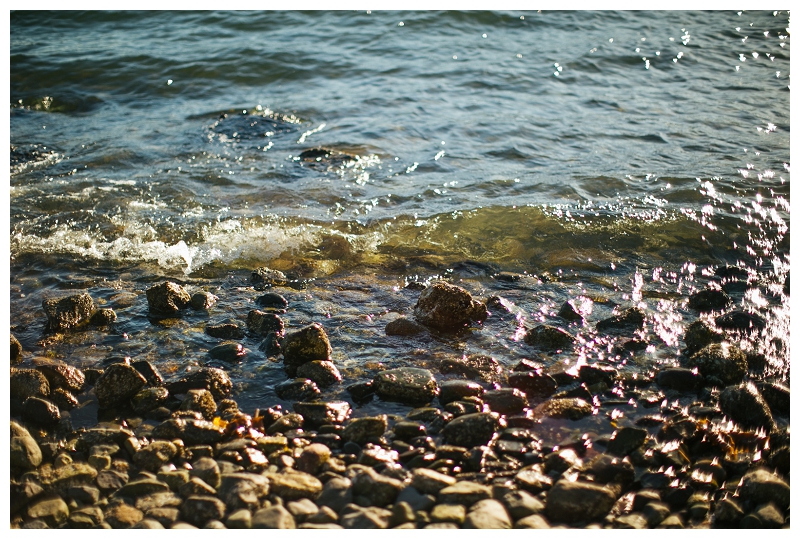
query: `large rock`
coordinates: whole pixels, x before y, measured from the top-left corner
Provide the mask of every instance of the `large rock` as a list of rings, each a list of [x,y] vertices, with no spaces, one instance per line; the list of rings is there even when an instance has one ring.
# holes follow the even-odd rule
[[[731,386],[724,389],[719,395],[719,405],[722,412],[741,426],[745,428],[763,428],[770,432],[777,428],[769,407],[760,394],[754,384],[746,383],[738,386]]]
[[[48,318],[46,330],[56,332],[64,332],[88,321],[96,308],[90,294],[84,293],[77,295],[71,296],[60,299],[52,299],[44,300],[42,304],[44,310]]]
[[[588,522],[600,519],[610,511],[616,501],[616,495],[610,490],[600,485],[583,481],[574,481],[560,480],[549,490],[546,502],[546,514],[549,520],[563,522]]]
[[[645,313],[639,307],[632,307],[619,314],[597,322],[596,327],[597,331],[603,333],[613,333],[617,334],[626,333],[631,333],[643,327],[645,319]]]
[[[573,336],[563,329],[548,325],[540,325],[528,330],[525,334],[523,339],[526,344],[547,350],[562,350],[571,346],[576,341]]]
[[[425,369],[402,367],[381,372],[374,378],[374,386],[378,395],[385,400],[397,401],[412,405],[429,403],[438,395],[438,387],[432,373]]]
[[[46,363],[37,365],[36,369],[41,372],[47,379],[51,389],[62,388],[71,392],[79,393],[83,390],[85,382],[85,375],[80,369],[63,363]]]
[[[790,497],[790,491],[789,486],[781,477],[762,468],[749,471],[743,478],[739,490],[739,499],[751,502],[754,506],[772,502],[780,509],[784,510],[789,507]]]
[[[35,440],[25,428],[14,421],[11,421],[10,442],[10,461],[12,469],[16,467],[26,470],[34,469],[40,465],[42,461],[42,453],[40,448]]]
[[[191,301],[191,297],[188,293],[182,286],[172,282],[166,281],[145,290],[150,313],[157,315],[173,315],[190,306]]]
[[[123,404],[141,390],[146,385],[146,379],[134,368],[129,365],[120,363],[111,365],[105,369],[104,373],[98,379],[95,384],[95,389],[100,407],[107,408]]]
[[[441,282],[437,282],[423,290],[414,309],[414,313],[417,320],[424,325],[440,329],[456,329],[468,325],[474,321],[482,321],[486,319],[488,312],[485,305],[473,299],[470,293],[460,287]]]
[[[469,379],[477,379],[486,382],[499,382],[503,368],[496,359],[485,355],[472,355],[458,358],[447,358],[442,361],[439,366],[440,372],[444,374],[458,374],[464,376]]]
[[[167,385],[170,394],[184,394],[191,389],[208,389],[216,399],[223,399],[229,395],[232,389],[232,383],[227,373],[220,369],[207,367],[191,373],[177,381]]]
[[[11,398],[23,401],[29,397],[47,397],[50,393],[50,385],[43,373],[33,369],[21,369],[11,368],[9,388]]]
[[[304,327],[299,330],[287,333],[280,343],[284,358],[285,367],[290,376],[295,376],[297,367],[305,363],[316,360],[323,361],[330,361],[332,349],[324,328],[317,322]]]
[[[747,371],[747,360],[745,354],[737,346],[727,343],[715,343],[705,347],[691,356],[689,366],[696,366],[698,370],[704,377],[718,380],[724,385],[740,383]]]

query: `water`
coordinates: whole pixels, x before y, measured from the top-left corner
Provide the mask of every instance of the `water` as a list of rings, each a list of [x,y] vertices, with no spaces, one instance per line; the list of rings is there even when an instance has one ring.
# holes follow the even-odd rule
[[[278,290],[292,303],[285,319],[290,329],[315,320],[327,328],[345,383],[365,379],[381,368],[415,364],[434,369],[440,358],[485,352],[508,367],[524,356],[567,368],[594,361],[643,374],[678,361],[683,328],[699,316],[687,306],[688,295],[709,285],[718,266],[740,265],[748,274],[731,292],[737,305],[767,318],[765,334],[740,345],[766,354],[769,374],[789,383],[789,307],[783,284],[790,268],[789,17],[787,12],[459,12],[80,13],[12,12],[10,38],[10,254],[12,331],[26,348],[26,365],[50,357],[89,368],[128,357],[151,359],[168,378],[209,363],[207,351],[220,342],[204,334],[204,325],[233,318],[244,322],[257,294],[249,285],[250,271],[262,265],[283,271],[298,283]],[[410,314],[418,294],[404,284],[443,277],[461,285],[482,299],[499,294],[513,304],[510,313],[494,313],[485,326],[455,336],[387,337],[382,328],[399,314]],[[117,312],[119,323],[105,331],[84,331],[56,340],[45,335],[42,300],[81,290]],[[280,402],[271,387],[287,377],[279,364],[257,351],[258,340],[245,338],[250,353],[241,365],[227,367],[236,384],[235,396],[246,411]],[[148,318],[144,289],[167,278],[220,296],[216,308],[167,322]],[[519,341],[524,326],[560,322],[553,315],[566,299],[586,306],[588,324],[568,326],[581,342],[573,354],[540,355]],[[635,303],[646,310],[648,351],[629,358],[613,353],[615,339],[596,335],[593,323]],[[408,409],[376,401],[357,409],[356,414]],[[324,398],[349,398],[345,390],[327,389]],[[502,281],[499,271],[523,274],[517,282]]]

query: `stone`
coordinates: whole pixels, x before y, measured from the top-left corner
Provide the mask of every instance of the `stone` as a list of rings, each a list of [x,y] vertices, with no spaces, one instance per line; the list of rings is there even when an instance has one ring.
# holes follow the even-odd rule
[[[74,328],[88,321],[95,309],[94,303],[90,295],[86,293],[70,296],[59,299],[47,299],[42,302],[42,306],[48,319],[46,331],[55,332],[63,332]]]
[[[76,393],[83,391],[85,384],[85,375],[80,369],[63,363],[44,363],[36,366],[36,369],[44,375],[48,382],[50,389],[61,388]]]
[[[441,383],[439,387],[440,391],[438,397],[440,404],[445,405],[451,402],[462,400],[466,397],[480,397],[484,391],[483,387],[477,383],[465,380],[448,380]]]
[[[405,367],[383,371],[378,374],[373,381],[376,392],[382,399],[413,405],[430,403],[437,395],[439,390],[432,373],[425,369]]]
[[[190,476],[199,478],[215,489],[219,486],[221,480],[220,473],[221,475],[220,468],[216,460],[209,457],[201,457],[192,462],[192,470],[190,470]]]
[[[205,525],[210,520],[220,520],[225,516],[226,510],[225,504],[220,500],[212,496],[191,496],[186,498],[181,509],[181,516],[183,520],[198,527]]]
[[[209,309],[217,302],[218,298],[216,295],[206,291],[201,291],[193,294],[190,299],[190,306],[195,310],[200,311]]]
[[[154,472],[160,469],[161,466],[170,462],[178,453],[178,449],[172,442],[160,440],[154,440],[150,444],[139,449],[133,456],[133,462],[141,468]]]
[[[247,327],[250,332],[255,335],[265,337],[269,335],[273,335],[284,336],[285,330],[284,322],[276,313],[267,313],[260,310],[252,310],[248,312],[247,321]]]
[[[591,404],[580,398],[556,398],[545,402],[536,408],[537,415],[541,415],[552,418],[577,420],[591,414],[593,409]]]
[[[98,379],[95,384],[95,389],[98,399],[98,403],[101,408],[109,408],[114,406],[123,404],[137,393],[145,386],[146,380],[136,369],[129,365],[119,363],[110,365]]]
[[[336,401],[332,402],[298,402],[293,404],[294,411],[302,416],[306,424],[313,427],[317,427],[327,424],[341,424],[349,417],[351,410],[349,403],[345,401]]]
[[[143,478],[137,480],[131,481],[120,488],[115,494],[116,497],[121,497],[134,499],[156,493],[161,492],[170,492],[169,485],[157,479],[147,478]]]
[[[135,504],[136,508],[146,513],[155,508],[177,508],[181,507],[183,503],[183,499],[171,491],[166,492],[159,492],[147,495],[136,499]]]
[[[49,383],[44,374],[37,370],[33,369],[21,369],[11,368],[9,388],[11,398],[23,401],[29,397],[47,397],[50,392],[50,388]]]
[[[427,511],[435,505],[437,498],[429,494],[422,494],[413,487],[409,485],[407,486],[399,493],[395,503],[406,502],[415,511]]]
[[[727,496],[717,501],[715,509],[715,521],[722,523],[733,524],[738,524],[744,515],[744,512],[739,503],[736,499],[730,496]]]
[[[229,395],[232,389],[232,383],[227,373],[221,369],[206,367],[198,370],[175,382],[168,384],[167,388],[171,394],[184,394],[191,389],[206,389],[210,391],[215,399],[224,399]]]
[[[393,514],[389,510],[375,507],[360,507],[351,504],[344,508],[339,523],[344,529],[387,529],[390,516]]]
[[[131,527],[143,519],[144,515],[142,511],[132,506],[124,504],[110,506],[105,510],[104,517],[105,522],[115,529],[123,529]]]
[[[348,479],[344,477],[335,477],[326,482],[319,496],[316,501],[317,505],[322,506],[327,506],[336,513],[340,513],[343,508],[352,502],[353,495],[352,492],[352,482]]]
[[[567,349],[575,342],[575,338],[565,330],[554,326],[546,325],[539,325],[526,331],[523,339],[526,344],[546,350],[554,351]]]
[[[409,336],[418,334],[426,331],[424,326],[405,317],[400,317],[388,323],[385,328],[386,335],[397,336]]]
[[[58,406],[46,399],[35,397],[29,397],[23,402],[22,409],[22,417],[27,421],[47,427],[55,426],[61,420],[61,415]]]
[[[61,497],[56,495],[51,495],[34,502],[27,508],[27,516],[32,519],[41,519],[51,528],[55,528],[59,527],[66,522],[69,516],[69,509],[67,505]]]
[[[113,309],[109,308],[101,308],[94,312],[88,321],[91,325],[100,327],[107,326],[113,323],[117,320],[117,316]]]
[[[158,472],[157,479],[167,484],[172,491],[178,491],[180,487],[187,483],[190,478],[189,471],[185,469],[178,469],[174,470],[162,470]]]
[[[483,395],[483,402],[488,405],[491,411],[506,415],[512,415],[521,413],[524,409],[528,407],[528,400],[523,392],[515,388],[505,388],[501,389],[486,391]]]
[[[445,522],[460,525],[464,523],[467,515],[466,509],[463,505],[453,504],[440,504],[433,507],[430,513],[431,521],[435,523],[443,523]]]
[[[315,360],[303,364],[298,367],[296,373],[297,376],[309,379],[316,383],[320,387],[324,388],[342,382],[342,376],[332,361],[323,361]]]
[[[457,358],[445,358],[439,365],[439,371],[443,374],[457,374],[465,377],[469,379],[476,379],[485,382],[496,382],[500,381],[503,368],[496,359],[489,356],[481,355],[474,355]]]
[[[251,525],[252,529],[296,529],[296,523],[294,517],[287,509],[280,505],[274,505],[269,507],[260,509],[253,514]]]
[[[469,507],[478,502],[492,497],[492,492],[490,488],[481,484],[469,481],[459,481],[452,485],[447,487],[439,491],[436,499],[439,504],[458,504]]]
[[[12,333],[10,336],[10,349],[11,351],[10,356],[10,360],[11,364],[21,362],[22,358],[23,349],[21,344],[15,336]]]
[[[612,491],[600,485],[579,480],[575,481],[560,480],[549,490],[545,508],[547,517],[551,521],[563,522],[592,521],[600,519],[610,511],[616,501],[616,496]]]
[[[131,529],[165,529],[163,525],[157,520],[148,518],[144,518],[144,519],[140,521],[131,527]]]
[[[252,514],[250,510],[246,509],[241,509],[233,512],[228,516],[225,522],[226,526],[230,529],[252,529]]]
[[[281,341],[280,345],[284,358],[284,366],[291,376],[295,376],[296,368],[304,363],[317,360],[322,361],[330,361],[332,350],[328,337],[323,327],[318,323],[314,323],[292,332],[288,332]]]
[[[690,296],[688,303],[689,308],[702,312],[721,311],[728,307],[732,302],[731,297],[722,290],[710,289],[706,289],[695,293]]]
[[[790,495],[789,494],[789,485],[781,478],[777,475],[763,468],[758,468],[745,474],[741,481],[739,488],[739,495],[740,499],[745,500],[755,505],[770,503],[774,503],[776,507],[782,510],[786,510],[789,506]]]
[[[784,517],[781,511],[772,503],[768,503],[758,507],[755,511],[748,516],[753,516],[758,524],[752,527],[770,529],[778,529],[783,527],[784,523]],[[744,528],[751,527],[748,522],[746,524],[747,516],[742,521],[742,527]]]
[[[456,479],[445,474],[426,468],[416,468],[412,473],[410,485],[423,494],[430,494],[435,495],[439,493],[442,489],[453,485],[457,482]]]
[[[554,378],[548,374],[544,373],[539,369],[519,372],[513,372],[508,375],[508,382],[511,387],[516,388],[525,393],[528,399],[535,398],[539,399],[549,397],[555,393],[558,385]]]
[[[375,393],[374,385],[372,380],[354,383],[346,387],[351,396],[357,403],[366,402],[372,399]]]
[[[719,396],[719,407],[724,414],[744,428],[763,428],[770,432],[777,428],[769,407],[760,394],[754,384],[749,382],[738,386],[729,386],[722,391]]]
[[[544,472],[540,465],[533,466],[524,468],[517,473],[515,477],[515,481],[520,488],[530,493],[535,494],[545,490],[549,490],[552,486],[553,482],[552,478]]]
[[[217,410],[217,405],[211,392],[205,389],[188,390],[184,399],[181,403],[180,410],[197,411],[201,413],[205,419],[209,420],[213,419],[214,415]]]
[[[172,282],[166,281],[145,290],[150,313],[157,315],[173,315],[188,307],[191,301],[191,297],[188,293],[182,286]]]
[[[303,416],[297,413],[290,413],[280,417],[267,428],[266,434],[271,435],[301,428],[303,427],[305,421]]]
[[[614,334],[631,333],[644,327],[645,317],[644,311],[637,307],[631,307],[619,314],[600,321],[595,326],[597,331],[601,333],[609,333]]]
[[[144,377],[147,382],[147,385],[153,387],[160,387],[164,386],[164,380],[157,368],[149,361],[145,360],[132,361],[131,366],[139,372]]]
[[[233,339],[241,339],[245,337],[245,329],[236,323],[220,323],[222,324],[208,325],[205,328],[205,333],[212,337],[216,338],[232,340]]]
[[[606,448],[607,453],[621,457],[626,456],[643,445],[647,437],[648,433],[645,429],[632,427],[623,427],[614,431]]]
[[[395,528],[403,524],[415,522],[416,518],[413,508],[406,502],[398,502],[393,505],[392,510],[392,514],[388,523],[388,528]]]
[[[558,312],[557,316],[569,321],[583,321],[583,317],[581,313],[577,310],[573,304],[567,301],[562,304]]]
[[[75,396],[67,390],[60,388],[52,389],[49,399],[49,401],[56,405],[59,410],[64,411],[71,410],[79,406],[79,402]]]
[[[679,391],[694,391],[703,384],[703,377],[692,369],[677,367],[668,367],[659,371],[656,377],[656,383],[661,387],[667,389],[673,389]]]
[[[71,511],[68,520],[68,527],[75,529],[86,529],[93,528],[99,525],[104,521],[103,512],[99,507],[90,506]]]
[[[251,281],[257,290],[262,290],[268,287],[285,285],[287,282],[287,278],[285,274],[280,271],[271,269],[267,267],[259,267],[251,273]]]
[[[310,401],[316,399],[321,393],[316,383],[309,379],[303,378],[295,378],[295,379],[284,381],[274,387],[276,394],[280,399],[290,401]]]
[[[178,520],[180,513],[180,509],[177,507],[154,507],[145,511],[145,517],[160,522],[164,528],[168,528],[175,522]]]
[[[690,356],[700,350],[712,344],[724,342],[724,335],[702,320],[697,320],[688,325],[684,333],[683,338],[686,348],[686,353]]]
[[[309,474],[302,472],[288,472],[281,473],[268,473],[264,475],[269,479],[270,487],[270,492],[281,497],[285,501],[297,500],[303,498],[307,498],[313,501],[319,497],[323,489],[323,484],[315,477]]]
[[[295,519],[298,522],[304,522],[309,517],[315,514],[319,511],[319,507],[315,503],[310,500],[304,498],[299,500],[288,502],[285,506]]]
[[[759,315],[742,311],[733,311],[719,316],[715,318],[715,323],[717,327],[726,330],[744,332],[749,333],[762,331],[766,326],[766,322],[764,318]]]
[[[404,486],[402,481],[377,473],[374,469],[367,467],[352,479],[353,491],[353,497],[361,497],[368,502],[368,506],[383,507],[394,502],[397,496]]]
[[[331,449],[320,443],[313,443],[302,448],[302,452],[296,460],[297,470],[313,475],[316,475],[324,464],[330,460],[331,456]]]
[[[470,293],[463,288],[440,281],[432,284],[422,291],[414,308],[414,315],[418,322],[426,326],[444,330],[452,330],[466,326],[473,322],[482,322],[487,318],[488,314],[486,306],[478,301],[473,299]]]
[[[470,509],[466,516],[463,527],[466,529],[512,529],[512,521],[502,503],[497,500],[491,499],[486,499],[476,502]]]
[[[639,513],[634,513],[636,512],[618,516],[614,521],[612,526],[616,529],[633,529],[640,530],[648,528],[648,523],[646,517]]]
[[[259,504],[259,500],[264,497],[269,493],[269,482],[264,475],[248,473],[228,473],[221,474],[217,484],[217,497],[224,502],[229,510],[232,511],[242,508],[252,510],[256,510]]]
[[[550,529],[549,523],[545,517],[539,514],[535,514],[523,518],[517,521],[514,526],[514,529]]]
[[[234,342],[225,342],[210,349],[208,353],[211,358],[228,363],[238,363],[242,361],[248,352],[242,344]]]
[[[187,483],[181,486],[178,492],[182,498],[188,498],[194,496],[198,496],[211,497],[216,496],[216,489],[200,478],[195,476],[190,479]]]
[[[485,445],[493,438],[494,434],[504,426],[503,421],[499,415],[495,413],[476,413],[461,416],[449,422],[442,431],[443,438],[447,444],[465,447],[471,447]]]
[[[10,456],[10,460],[12,471],[16,468],[27,470],[31,470],[36,468],[41,464],[43,456],[40,448],[36,441],[24,427],[11,420]]]
[[[163,387],[146,387],[134,395],[131,399],[131,409],[137,415],[142,416],[166,403],[169,397],[169,391]]]
[[[584,468],[583,472],[593,476],[596,483],[601,483],[605,484],[614,483],[626,487],[634,481],[634,466],[627,460],[607,454],[600,454],[590,461]]]
[[[502,500],[510,517],[515,521],[522,519],[531,515],[542,513],[546,506],[537,498],[524,490],[513,490],[503,495]]]
[[[257,297],[255,301],[256,305],[262,308],[285,312],[288,306],[288,301],[281,295],[276,293],[270,292]]]
[[[700,374],[707,378],[715,378],[725,385],[736,384],[741,382],[748,369],[746,356],[737,346],[726,343],[715,343],[704,348],[692,355],[688,362],[691,367],[696,366]]]
[[[351,441],[356,443],[362,445],[370,439],[382,436],[388,427],[388,422],[386,414],[380,416],[351,419],[342,431],[341,436],[344,441]]]
[[[316,514],[311,515],[306,518],[305,523],[320,524],[327,524],[336,523],[339,518],[335,511],[330,508],[326,506],[320,506]]]
[[[766,401],[772,414],[789,417],[791,401],[789,388],[781,384],[767,381],[757,382],[756,386],[763,399]]]

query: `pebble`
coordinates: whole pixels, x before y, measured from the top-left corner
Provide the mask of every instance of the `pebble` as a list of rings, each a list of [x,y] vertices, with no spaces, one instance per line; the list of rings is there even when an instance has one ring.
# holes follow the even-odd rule
[[[294,411],[302,416],[308,426],[317,427],[327,424],[341,424],[348,418],[351,412],[351,406],[345,401],[335,401],[333,402],[298,402],[293,405]]]
[[[144,515],[142,511],[132,506],[123,503],[108,507],[104,513],[104,521],[109,524],[112,528],[118,529],[131,527],[143,519]]]
[[[641,447],[647,437],[648,433],[645,429],[632,427],[623,427],[614,431],[606,448],[606,452],[620,457],[624,457],[640,447]]]
[[[440,391],[438,397],[439,402],[444,405],[454,401],[462,400],[466,397],[479,397],[483,394],[484,390],[480,384],[466,380],[446,380],[439,385]]]
[[[483,400],[489,407],[492,411],[500,414],[511,415],[518,414],[528,407],[528,400],[525,394],[518,389],[514,388],[504,388],[500,389],[487,391],[483,394]]]
[[[294,401],[309,401],[313,400],[321,394],[321,392],[316,383],[311,380],[304,378],[296,378],[282,382],[274,387],[275,392],[278,397],[283,400]]]
[[[251,281],[256,289],[262,290],[267,287],[284,285],[287,281],[286,275],[282,272],[277,270],[273,270],[267,267],[259,267],[251,273]]]
[[[107,326],[111,324],[117,320],[117,316],[113,309],[109,308],[102,308],[95,311],[90,317],[89,322],[92,325],[100,327]]]
[[[556,392],[558,385],[554,378],[548,374],[543,373],[539,370],[529,370],[521,372],[514,372],[508,375],[508,381],[509,385],[525,393],[528,399],[535,398],[548,398]]]
[[[502,501],[505,506],[508,513],[515,521],[522,519],[531,515],[543,513],[545,505],[536,497],[524,490],[513,490],[502,496]]]
[[[349,504],[343,508],[339,523],[344,529],[384,529],[388,528],[389,519],[392,514],[390,510],[376,507],[361,507],[353,504]]]
[[[472,298],[471,294],[461,287],[439,281],[432,284],[422,291],[414,308],[414,314],[418,322],[426,326],[444,330],[451,330],[466,326],[473,322],[481,322],[486,319],[488,312],[484,304]]]
[[[219,481],[216,489],[218,498],[224,502],[229,511],[233,511],[238,509],[255,510],[259,504],[259,500],[267,495],[269,491],[269,483],[266,477],[259,474],[245,473],[226,473],[220,475]]]
[[[433,507],[430,512],[431,521],[435,523],[453,523],[460,527],[465,522],[467,515],[466,509],[463,505],[455,504],[438,504]]]
[[[186,497],[181,508],[181,516],[185,521],[198,527],[202,527],[210,520],[219,520],[224,517],[226,510],[225,504],[220,500],[212,495],[208,496],[200,495]]]
[[[246,509],[241,509],[232,512],[227,518],[225,522],[228,529],[248,529],[252,528],[252,514],[250,510]]]
[[[319,497],[315,500],[319,506],[327,506],[337,514],[341,512],[344,507],[352,502],[352,483],[350,479],[338,476],[327,481],[321,491]]]
[[[416,489],[419,493],[435,495],[439,493],[442,489],[453,485],[457,482],[455,478],[426,468],[418,468],[413,471],[410,483],[410,486]]]
[[[523,518],[517,521],[514,526],[515,529],[550,529],[551,527],[549,523],[545,517],[539,514],[535,514]]]
[[[342,432],[341,436],[343,440],[356,443],[362,445],[370,439],[382,436],[388,427],[387,415],[382,415],[375,417],[365,417],[350,420]]]
[[[277,314],[264,312],[260,310],[252,310],[248,313],[246,325],[249,331],[255,335],[265,337],[271,335],[285,336],[285,327],[284,322]]]

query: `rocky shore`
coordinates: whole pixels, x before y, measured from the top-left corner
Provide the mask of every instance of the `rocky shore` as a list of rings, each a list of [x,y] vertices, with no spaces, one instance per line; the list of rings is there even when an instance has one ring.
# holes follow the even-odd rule
[[[151,362],[128,357],[101,369],[80,369],[62,362],[43,363],[31,368],[14,367],[25,354],[19,341],[11,334],[11,528],[91,528],[182,529],[465,528],[532,529],[565,528],[789,528],[790,394],[788,387],[766,375],[763,354],[742,351],[735,343],[741,335],[757,335],[766,323],[759,315],[735,309],[723,290],[706,289],[688,298],[691,309],[716,315],[690,324],[683,335],[685,348],[680,365],[662,368],[656,376],[632,375],[607,364],[585,364],[568,372],[527,358],[510,367],[487,355],[469,355],[441,359],[435,371],[413,365],[382,370],[369,381],[346,380],[332,360],[329,336],[318,322],[287,330],[282,315],[293,306],[277,291],[287,280],[280,272],[261,267],[251,275],[256,307],[245,319],[204,327],[207,334],[226,340],[208,353],[219,363],[240,362],[245,334],[260,339],[260,353],[279,358],[288,378],[274,389],[292,408],[275,405],[246,414],[232,397],[233,384],[224,369],[207,367],[167,380]],[[442,335],[480,324],[505,305],[501,296],[479,300],[458,286],[439,281],[408,286],[421,290],[414,311],[385,325],[386,335],[404,337],[432,331]],[[97,308],[89,293],[44,302],[48,330],[55,334],[114,323],[114,310]],[[188,309],[206,310],[220,299],[205,291],[191,295],[179,284],[164,281],[145,292],[151,317],[178,317]],[[617,347],[622,353],[652,346],[636,336],[648,316],[635,306],[593,323],[597,333],[620,336]],[[543,324],[527,327],[522,339],[531,350],[567,355],[577,340],[565,327]],[[95,427],[73,429],[67,414],[88,391],[96,396],[99,420]],[[354,417],[354,408],[371,398],[408,405],[409,413]],[[563,320],[584,320],[581,310],[566,302],[557,314]],[[329,387],[345,386],[348,400],[325,399]]]

